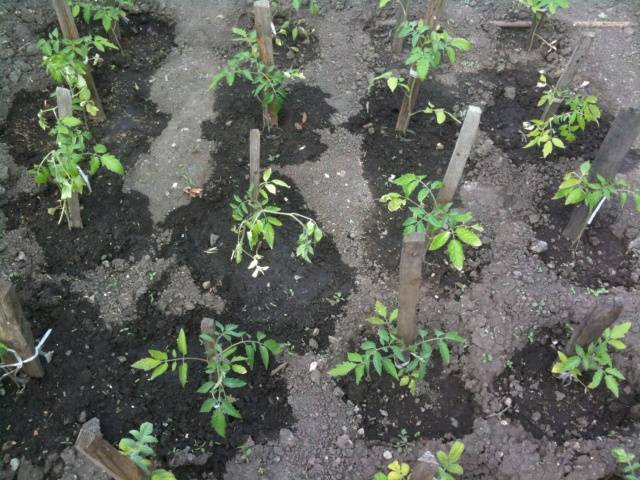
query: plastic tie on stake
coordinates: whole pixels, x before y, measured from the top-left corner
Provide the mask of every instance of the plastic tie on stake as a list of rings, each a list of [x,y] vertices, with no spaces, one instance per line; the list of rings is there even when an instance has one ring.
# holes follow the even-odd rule
[[[44,344],[52,332],[52,329],[48,329],[36,345],[34,349],[34,354],[26,359],[22,359],[18,353],[14,350],[6,347],[6,351],[14,355],[18,362],[11,364],[0,364],[0,368],[7,370],[12,369],[0,377],[1,380],[20,371],[25,363],[28,363],[34,360],[40,355],[44,356],[48,364],[50,361],[50,355],[42,351]]]

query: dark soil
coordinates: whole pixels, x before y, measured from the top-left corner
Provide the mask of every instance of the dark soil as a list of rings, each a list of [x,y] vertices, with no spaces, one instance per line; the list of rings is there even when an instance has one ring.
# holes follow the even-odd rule
[[[398,188],[389,181],[406,173],[426,174],[428,181],[443,178],[457,139],[459,125],[450,120],[438,126],[433,117],[422,114],[414,115],[409,127],[411,131],[404,138],[395,134],[395,125],[402,100],[401,94],[394,95],[385,86],[376,89],[362,100],[363,110],[348,122],[347,128],[354,133],[364,136],[363,143],[364,156],[363,163],[364,174],[376,199]],[[409,215],[405,212],[389,212],[385,205],[379,204],[369,222],[367,251],[374,261],[393,271],[398,268],[402,243],[402,222]],[[459,295],[461,286],[468,283],[468,273],[475,277],[489,261],[490,251],[488,245],[476,250],[467,247],[464,273],[459,273],[447,264],[445,251],[427,254],[425,270],[433,283],[442,287],[444,293],[452,291]],[[426,105],[428,100],[451,111],[456,102],[448,88],[434,81],[430,81],[423,86],[416,108]]]
[[[41,463],[52,446],[67,446],[73,444],[81,423],[78,419],[82,411],[88,418],[99,417],[105,439],[115,443],[132,428],[136,428],[144,421],[153,422],[159,442],[156,448],[159,458],[165,461],[176,450],[190,447],[194,453],[208,452],[213,454],[205,467],[174,469],[178,477],[205,471],[220,474],[226,462],[249,437],[258,443],[277,434],[278,430],[294,422],[287,400],[286,384],[278,376],[272,377],[259,365],[245,377],[249,385],[237,390],[237,405],[244,419],[230,423],[226,439],[221,439],[213,432],[208,415],[198,413],[204,397],[194,391],[205,380],[205,373],[192,366],[187,387],[183,389],[175,376],[169,373],[149,384],[142,372],[130,369],[130,364],[146,355],[146,349],[172,347],[179,328],[184,327],[188,335],[190,352],[195,356],[201,355],[202,347],[198,344],[199,324],[202,316],[211,316],[211,312],[195,311],[182,318],[165,317],[153,308],[139,309],[145,312],[137,323],[112,331],[106,329],[94,306],[83,300],[78,301],[65,285],[36,284],[29,290],[36,293],[21,292],[26,315],[37,337],[50,327],[54,330],[45,347],[54,352],[52,362],[46,366],[47,373],[44,379],[31,381],[24,394],[16,394],[13,387],[0,400],[0,428],[3,432],[3,441],[16,441],[20,454]]]
[[[536,106],[544,90],[536,88],[539,74],[532,66],[521,65],[522,67],[514,70],[506,70],[497,75],[488,73],[492,82],[496,84],[494,95],[495,104],[487,107],[483,113],[481,127],[500,148],[509,154],[512,159],[518,164],[525,163],[541,164],[545,162],[553,162],[558,156],[569,157],[581,157],[585,160],[592,160],[605,137],[611,124],[611,116],[604,112],[598,124],[588,124],[585,131],[579,133],[575,142],[571,143],[565,142],[566,148],[561,150],[556,149],[546,160],[542,158],[542,151],[538,148],[532,147],[524,150],[523,122],[538,118],[543,114],[543,108]],[[514,100],[507,98],[504,93],[506,87],[514,87],[516,91],[516,96]],[[550,84],[555,83],[555,79],[547,78]]]
[[[472,431],[475,416],[479,409],[471,393],[464,388],[462,381],[456,373],[447,374],[443,372],[439,361],[433,363],[427,373],[424,386],[418,386],[427,392],[414,398],[406,387],[401,387],[393,378],[385,374],[380,377],[373,373],[370,382],[365,378],[358,386],[352,377],[340,379],[338,383],[345,392],[344,400],[349,400],[359,406],[362,412],[365,435],[367,439],[388,441],[405,430],[409,437],[417,436],[428,439],[441,439],[448,434],[458,438]]]
[[[574,209],[564,205],[563,201],[551,200],[553,193],[550,189],[538,207],[541,213],[547,214],[549,218],[548,223],[542,223],[536,227],[536,238],[546,241],[550,248],[540,256],[547,263],[553,262],[560,274],[583,286],[593,288],[621,286],[632,288],[636,285],[631,276],[635,266],[633,256],[629,254],[624,241],[614,235],[610,228],[616,219],[612,216],[619,211],[617,205],[610,206],[610,210],[603,207],[574,248],[562,234]]]
[[[152,224],[146,197],[136,192],[122,193],[122,178],[104,171],[92,179],[93,194],[83,195],[81,200],[84,229],[71,231],[64,224],[57,225],[58,217],[48,215],[47,208],[57,206],[58,192],[53,185],[46,186],[37,196],[21,196],[15,203],[3,208],[9,220],[8,229],[26,226],[34,232],[39,245],[43,248],[49,272],[76,274],[99,264],[101,260],[133,255],[137,257],[146,250],[151,239]],[[133,15],[122,29],[122,52],[110,52],[105,55],[104,63],[93,71],[108,119],[103,124],[90,126],[95,140],[106,145],[119,157],[126,169],[133,167],[141,154],[147,152],[151,141],[160,134],[167,124],[170,116],[157,110],[157,106],[149,100],[150,82],[155,70],[173,47],[173,26],[162,20],[142,15]],[[18,164],[29,167],[42,159],[53,146],[50,138],[37,125],[37,113],[49,93],[24,91],[17,95],[6,122],[0,133],[0,138],[11,146],[11,153]]]
[[[335,111],[326,101],[328,96],[319,89],[298,83],[291,86],[289,92],[279,116],[279,127],[271,132],[263,131],[261,145],[261,166],[265,168],[272,165],[300,164],[309,161],[318,161],[327,146],[321,142],[318,129],[333,128],[330,123],[330,117]],[[218,142],[217,156],[242,165],[248,165],[248,133],[239,135],[238,132],[248,132],[252,129],[262,129],[262,113],[260,103],[251,94],[252,88],[247,82],[239,81],[231,88],[222,83],[216,95],[215,112],[215,120],[202,122],[202,137],[207,140],[212,140]],[[308,118],[300,131],[295,126],[296,122],[301,125],[303,112]]]
[[[512,358],[512,369],[507,369],[495,382],[496,389],[504,395],[512,399],[513,407],[504,414],[516,420],[529,432],[537,438],[548,438],[560,443],[572,439],[591,439],[601,436],[605,436],[610,432],[632,426],[629,410],[640,398],[638,393],[626,393],[628,385],[621,381],[620,398],[616,399],[606,388],[603,383],[598,389],[585,392],[585,388],[576,382],[566,386],[551,374],[551,366],[557,358],[556,350],[550,345],[550,338],[543,335],[543,343],[529,344]],[[590,374],[586,374],[585,383],[590,379]]]

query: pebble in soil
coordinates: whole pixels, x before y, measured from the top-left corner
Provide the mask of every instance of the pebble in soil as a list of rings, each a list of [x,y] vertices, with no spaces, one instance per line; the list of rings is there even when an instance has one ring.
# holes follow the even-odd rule
[[[573,439],[591,439],[634,426],[629,410],[640,400],[639,392],[634,392],[628,384],[621,382],[620,396],[617,400],[605,387],[604,383],[596,390],[587,391],[577,382],[565,385],[551,374],[551,366],[557,358],[556,349],[551,346],[551,336],[543,331],[539,342],[528,344],[511,359],[511,365],[495,382],[496,392],[511,399],[511,408],[505,412],[506,416],[517,421],[536,438],[546,438],[560,443]]]
[[[363,164],[364,175],[376,200],[389,191],[397,191],[398,187],[390,181],[408,172],[427,176],[427,181],[443,178],[458,136],[459,125],[450,120],[439,126],[431,116],[419,113],[413,117],[406,137],[398,136],[394,129],[402,99],[400,94],[392,94],[385,86],[376,88],[361,101],[363,107],[359,114],[349,120],[346,126],[350,131],[363,137],[362,147],[364,151]],[[379,202],[367,222],[367,253],[373,261],[392,271],[398,268],[402,243],[402,223],[409,214],[405,210],[392,213]],[[438,285],[441,289],[438,293],[448,297],[452,291],[458,297],[470,277],[475,278],[490,260],[490,247],[486,244],[479,249],[467,248],[464,272],[458,272],[447,264],[446,256],[442,251],[426,254],[425,269],[433,285]],[[449,87],[431,80],[422,89],[417,105],[426,105],[428,100],[451,111],[457,109],[456,100]],[[460,204],[455,198],[454,207]]]
[[[109,172],[102,172],[91,179],[93,193],[81,196],[83,229],[73,231],[57,223],[58,217],[48,215],[47,209],[57,205],[58,192],[53,185],[49,185],[34,195],[19,194],[17,201],[4,207],[5,213],[9,219],[8,229],[26,226],[32,230],[45,253],[48,271],[52,273],[77,273],[97,265],[101,261],[130,255],[139,256],[146,251],[151,239],[152,225],[146,197],[136,191],[122,193],[122,178]],[[147,151],[152,140],[159,135],[168,123],[170,115],[157,111],[157,106],[149,100],[150,84],[154,72],[173,47],[173,26],[165,21],[144,15],[132,15],[130,21],[122,26],[122,52],[109,52],[104,55],[104,63],[93,72],[104,104],[107,120],[99,125],[90,125],[96,141],[104,144],[119,157],[126,170],[133,167],[139,156]],[[36,125],[37,113],[48,96],[47,92],[23,92],[17,95],[0,136],[2,140],[10,145],[10,153],[18,164],[28,167],[41,160],[53,146],[51,138]]]
[[[277,436],[280,429],[293,424],[292,412],[287,402],[286,382],[277,376],[271,376],[260,364],[245,377],[249,385],[234,392],[243,419],[230,423],[226,439],[222,439],[213,432],[208,415],[198,412],[204,396],[195,392],[196,388],[205,381],[205,372],[191,365],[188,385],[183,389],[175,376],[169,373],[149,383],[144,373],[129,368],[134,361],[146,355],[149,348],[161,349],[173,346],[180,327],[187,331],[189,350],[194,356],[203,354],[198,339],[200,319],[213,313],[198,309],[179,317],[165,316],[154,308],[140,309],[144,316],[137,321],[112,332],[106,329],[94,306],[70,293],[66,284],[37,283],[21,293],[26,316],[31,322],[36,338],[49,328],[54,329],[45,348],[53,352],[52,362],[46,365],[46,376],[41,380],[28,382],[25,394],[18,394],[10,385],[6,396],[0,396],[0,427],[3,432],[3,442],[17,441],[16,452],[39,464],[43,463],[51,445],[72,444],[83,421],[94,416],[100,419],[105,438],[113,443],[144,421],[153,422],[159,442],[155,448],[162,464],[177,463],[178,453],[188,447],[202,465],[188,465],[174,469],[177,476],[200,475],[205,472],[223,473],[226,462],[236,454],[237,448],[248,440],[262,442]]]

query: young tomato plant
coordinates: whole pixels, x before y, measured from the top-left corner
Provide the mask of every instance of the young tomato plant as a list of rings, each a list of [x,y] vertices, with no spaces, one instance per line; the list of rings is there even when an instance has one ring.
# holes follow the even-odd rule
[[[379,472],[375,474],[372,480],[411,480],[411,469],[408,463],[402,463],[396,460],[387,465],[388,473]]]
[[[135,362],[131,367],[151,372],[150,381],[166,373],[170,367],[172,371],[177,370],[180,383],[184,388],[188,380],[188,362],[204,363],[206,372],[211,379],[198,387],[197,392],[208,396],[200,408],[201,413],[211,414],[211,424],[215,432],[221,437],[225,437],[229,417],[240,419],[242,415],[234,405],[236,399],[230,390],[241,388],[248,384],[241,377],[254,367],[257,352],[266,370],[269,366],[270,356],[281,353],[281,347],[275,340],[267,339],[264,333],[258,332],[254,338],[247,333],[239,330],[237,325],[231,324],[225,325],[216,321],[214,325],[214,332],[212,336],[205,334],[200,335],[200,339],[204,343],[208,358],[189,357],[185,332],[181,328],[176,343],[176,349],[162,351],[158,350],[149,350],[149,356]]]
[[[99,52],[104,52],[108,49],[118,49],[115,45],[102,36],[85,36],[75,40],[61,38],[56,28],[47,39],[41,39],[36,43],[43,54],[43,63],[47,72],[56,83],[68,87],[72,94],[74,101],[79,103],[82,108],[91,115],[95,116],[98,110],[91,98],[91,94],[84,77],[87,73],[89,63],[96,64],[101,60],[99,54],[93,52],[94,48]]]
[[[543,158],[547,158],[555,148],[565,148],[565,142],[575,142],[577,133],[585,130],[587,124],[593,122],[598,123],[601,113],[595,96],[582,96],[568,89],[561,90],[548,85],[545,75],[541,74],[538,83],[539,88],[550,87],[544,92],[538,103],[538,107],[559,103],[563,112],[552,116],[546,120],[536,119],[524,123],[523,127],[528,141],[524,148],[538,147],[542,149]]]
[[[587,161],[581,164],[578,172],[572,172],[566,173],[563,180],[553,198],[555,200],[559,200],[564,199],[566,205],[573,205],[582,203],[587,206],[590,212],[594,210],[603,199],[609,200],[616,196],[621,208],[625,206],[629,197],[633,195],[636,209],[640,212],[640,189],[632,189],[626,181],[618,177],[614,181],[610,181],[601,175],[596,175],[595,179],[591,179],[590,175],[591,167],[591,163]]]
[[[453,442],[449,453],[439,451],[435,454],[439,464],[439,467],[435,478],[438,480],[454,480],[455,476],[461,476],[464,472],[463,468],[458,463],[464,451],[464,445],[462,441],[457,440]]]
[[[397,33],[400,38],[409,38],[411,49],[405,63],[410,69],[410,76],[421,81],[425,81],[429,74],[440,66],[445,56],[453,65],[457,58],[457,51],[467,51],[472,47],[469,41],[460,37],[451,37],[446,31],[433,30],[426,25],[422,19],[418,21],[404,22]],[[372,79],[370,86],[380,80],[385,80],[389,88],[393,93],[399,86],[407,97],[412,96],[415,83],[409,79],[391,72],[386,72]],[[444,122],[447,113],[444,109],[436,108],[430,104],[425,109],[409,113],[434,113],[439,124]],[[448,115],[455,119],[453,115]]]
[[[612,454],[618,464],[622,467],[623,477],[624,480],[640,480],[640,462],[638,462],[635,455],[628,452],[622,448],[613,448]]]
[[[569,0],[519,0],[519,2],[529,9],[533,17],[533,23],[528,50],[531,50],[534,40],[537,35],[537,32],[547,14],[554,15],[559,8],[569,8]]]
[[[456,331],[446,332],[435,330],[434,335],[430,337],[426,329],[419,329],[418,337],[414,343],[407,347],[397,334],[397,326],[398,308],[390,311],[380,302],[375,303],[375,316],[366,320],[371,324],[378,327],[376,339],[364,341],[360,346],[360,352],[348,352],[347,360],[339,364],[328,372],[332,377],[341,377],[353,372],[358,385],[364,376],[370,377],[371,367],[380,376],[385,372],[399,382],[400,386],[407,387],[414,396],[416,394],[417,382],[424,380],[433,350],[434,343],[444,364],[448,364],[450,359],[449,342],[460,343],[465,341]]]
[[[233,232],[238,236],[232,257],[237,263],[241,263],[244,255],[251,257],[250,270],[254,270],[252,275],[254,278],[266,271],[269,267],[259,265],[259,261],[263,258],[260,254],[260,249],[264,243],[272,250],[274,245],[276,236],[276,228],[282,226],[281,218],[287,218],[298,223],[301,228],[301,232],[297,240],[296,255],[309,263],[314,253],[314,247],[323,237],[322,231],[314,220],[301,214],[293,212],[283,212],[280,207],[270,204],[270,195],[276,195],[278,187],[290,188],[283,180],[272,178],[272,169],[268,169],[263,172],[262,181],[258,186],[258,196],[254,196],[253,187],[249,188],[242,199],[234,194],[234,200],[231,204],[233,219],[236,223],[233,228]]]
[[[67,4],[70,6],[72,14],[76,18],[80,16],[85,23],[89,24],[93,21],[100,22],[107,33],[111,32],[112,28],[119,23],[120,19],[126,18],[126,8],[130,9],[134,7],[135,0],[102,0],[98,1],[78,0],[67,0]]]
[[[621,341],[629,330],[631,326],[630,321],[605,329],[601,337],[588,345],[586,350],[579,345],[576,346],[576,355],[569,356],[558,350],[559,360],[552,365],[552,372],[567,382],[575,380],[588,389],[596,389],[604,380],[606,386],[617,399],[619,395],[619,380],[625,379],[621,372],[615,368],[609,352],[609,347],[619,350],[626,348],[625,344]],[[580,380],[581,375],[587,372],[593,372],[590,383],[586,385]]]
[[[225,80],[228,86],[233,86],[237,77],[243,78],[253,86],[253,96],[258,99],[262,107],[265,127],[270,131],[273,122],[267,112],[268,108],[273,108],[275,113],[279,112],[286,97],[285,81],[294,78],[304,79],[304,75],[298,69],[282,70],[273,65],[266,65],[260,60],[255,31],[248,32],[239,28],[233,28],[233,32],[236,37],[235,41],[245,45],[247,49],[237,53],[228,61],[226,66],[220,69],[214,76],[209,85],[210,90],[215,89],[221,81]]]
[[[59,224],[64,217],[69,221],[69,208],[68,203],[74,193],[83,194],[85,187],[91,191],[89,177],[95,174],[102,167],[117,174],[121,175],[125,172],[119,159],[109,152],[104,144],[95,144],[90,153],[87,144],[92,138],[91,132],[82,129],[82,121],[74,117],[57,118],[56,112],[56,124],[49,133],[56,138],[56,148],[48,153],[39,164],[35,165],[30,171],[36,184],[41,185],[51,182],[55,184],[60,194],[58,207],[50,208],[48,213],[53,214],[60,208]],[[40,126],[47,127],[42,116]]]
[[[384,195],[380,198],[380,202],[385,203],[391,212],[399,211],[407,205],[411,216],[405,220],[403,234],[408,235],[417,232],[426,232],[428,239],[428,251],[435,251],[447,246],[448,257],[452,265],[458,270],[463,270],[465,256],[463,244],[476,248],[480,247],[482,243],[476,232],[483,233],[483,228],[479,223],[469,225],[472,219],[471,213],[465,212],[452,208],[452,202],[440,206],[436,199],[435,192],[444,186],[441,181],[426,181],[426,176],[407,173],[391,182],[401,187],[401,192],[392,192]]]
[[[154,457],[155,453],[151,445],[156,444],[158,439],[153,435],[153,425],[147,421],[141,424],[139,431],[134,429],[129,431],[130,437],[125,437],[121,439],[118,445],[120,452],[125,456],[129,458],[145,472],[150,475],[150,480],[176,480],[176,477],[169,471],[162,469],[158,469],[150,470],[151,462],[150,458]]]

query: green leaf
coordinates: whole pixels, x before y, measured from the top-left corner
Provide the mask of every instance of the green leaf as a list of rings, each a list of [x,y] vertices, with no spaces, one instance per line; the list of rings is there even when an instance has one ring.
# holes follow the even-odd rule
[[[464,343],[465,339],[455,331],[450,331],[445,334],[445,339],[455,342],[460,343]]]
[[[566,198],[565,203],[565,205],[568,205],[577,204],[581,202],[585,199],[585,192],[578,188],[573,190],[572,190]]]
[[[226,435],[226,428],[227,424],[225,414],[219,409],[213,413],[211,420],[212,426],[215,432],[220,436],[224,438]]]
[[[553,150],[553,143],[550,141],[548,141],[544,143],[543,150],[543,158],[545,158],[549,156]]]
[[[390,92],[394,92],[398,85],[399,80],[398,77],[395,77],[393,76],[389,78],[388,77],[387,82],[388,88],[392,91]]]
[[[613,394],[617,399],[619,396],[619,387],[618,382],[614,376],[609,375],[605,374],[605,383],[607,387]]]
[[[375,311],[378,315],[384,319],[386,319],[388,315],[388,313],[387,309],[385,305],[378,301],[376,301],[375,306]]]
[[[101,157],[102,164],[107,170],[111,171],[120,175],[124,174],[124,169],[118,158],[111,154],[106,154]]]
[[[329,376],[338,377],[344,376],[350,373],[357,365],[352,362],[345,361],[339,364],[328,372]]]
[[[237,378],[231,377],[225,377],[223,381],[223,385],[229,388],[241,388],[245,386],[246,386],[246,382],[243,380]]]
[[[451,463],[457,463],[461,457],[464,451],[464,446],[463,442],[456,440],[453,444],[450,450],[448,457],[448,461]]]
[[[483,244],[480,239],[474,232],[469,229],[465,227],[457,227],[455,230],[456,237],[464,243],[473,247],[479,247]]]
[[[154,369],[149,379],[149,381],[151,381],[158,377],[162,375],[167,371],[169,367],[169,363],[163,363]]]
[[[623,338],[630,329],[631,327],[631,322],[624,322],[626,323],[618,324],[611,328],[610,338],[615,339],[619,339]]]
[[[200,413],[208,413],[212,411],[215,405],[215,402],[213,398],[207,398],[202,404],[200,408]]]
[[[183,387],[186,385],[188,376],[188,363],[184,362],[179,365],[178,370],[178,375],[181,386]]]
[[[259,345],[259,351],[261,359],[265,369],[267,369],[269,365],[269,350],[263,345]]]
[[[184,331],[181,327],[179,334],[176,341],[178,350],[182,355],[187,355],[187,349],[186,336]]]
[[[450,354],[449,349],[447,343],[442,340],[437,340],[436,344],[441,357],[444,364],[448,364],[450,360]]]
[[[359,384],[364,374],[365,368],[364,364],[359,364],[355,369],[355,374],[356,384]]]
[[[439,249],[443,247],[447,242],[451,236],[451,231],[444,231],[435,236],[431,242],[429,249],[430,251],[434,251]]]
[[[460,271],[463,269],[464,261],[464,253],[462,245],[457,239],[454,239],[449,242],[448,247],[448,255],[449,259],[455,268]]]
[[[382,361],[383,369],[396,380],[399,380],[397,370],[394,363],[392,359],[388,358],[383,358]]]
[[[76,127],[82,124],[82,121],[79,119],[71,116],[67,116],[67,117],[62,118],[61,123],[65,126],[71,128]]]
[[[145,371],[153,370],[159,365],[161,364],[161,361],[153,358],[144,358],[139,360],[132,364],[132,368],[139,369]]]

